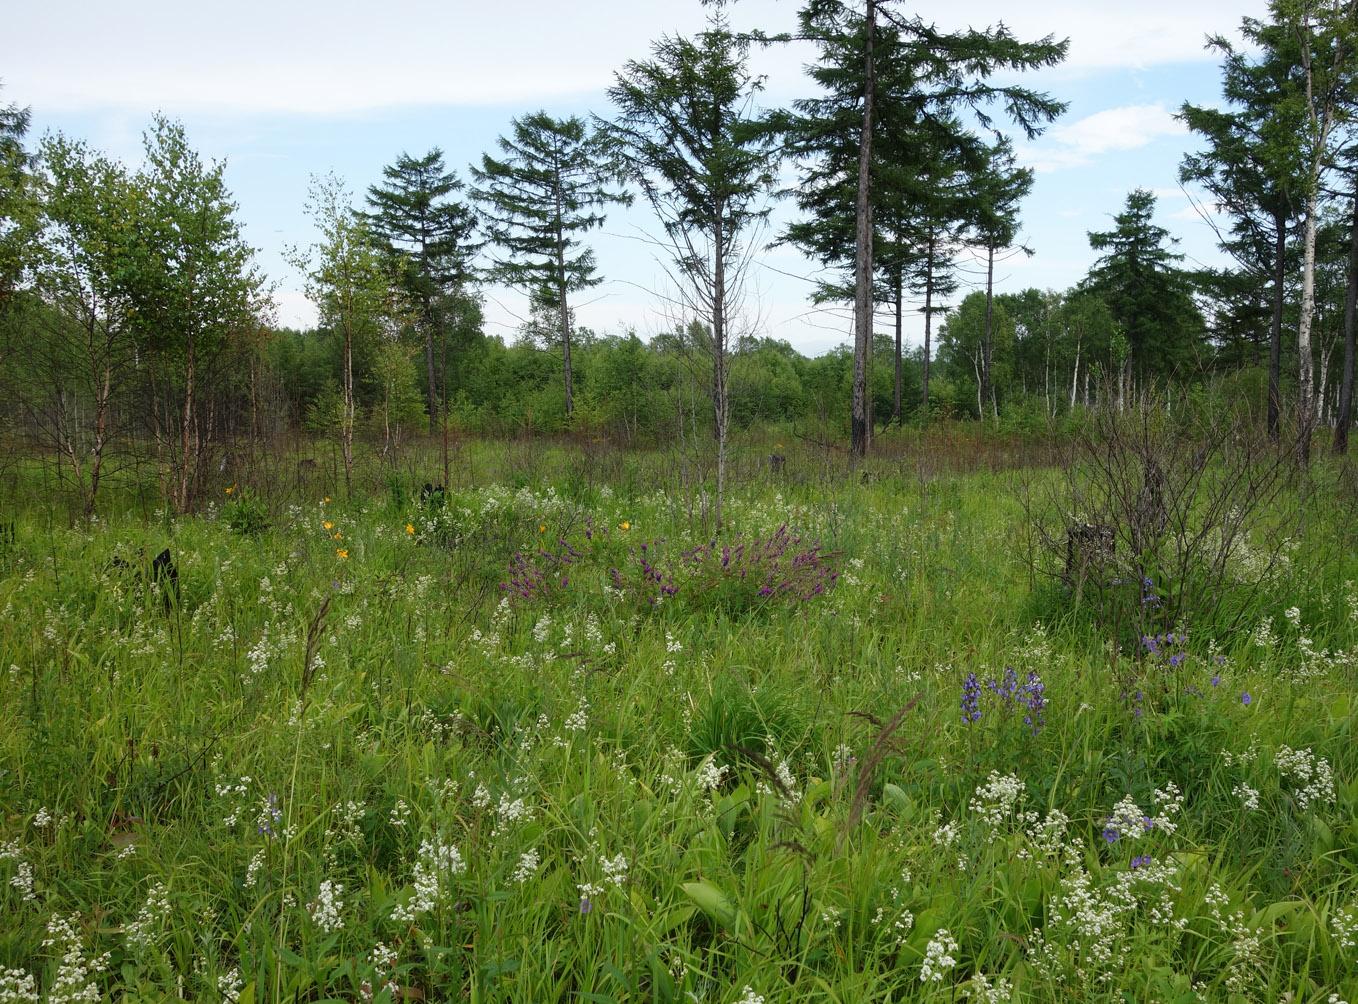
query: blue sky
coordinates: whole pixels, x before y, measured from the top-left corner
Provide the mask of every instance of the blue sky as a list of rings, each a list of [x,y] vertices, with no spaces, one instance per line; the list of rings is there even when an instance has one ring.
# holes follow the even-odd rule
[[[626,59],[648,57],[651,39],[700,29],[705,13],[695,0],[578,0],[521,0],[515,5],[415,0],[394,8],[353,2],[307,3],[242,0],[229,7],[164,2],[101,3],[50,0],[8,13],[0,51],[0,100],[33,107],[33,139],[48,129],[81,138],[133,165],[140,161],[140,135],[157,109],[181,120],[204,158],[226,160],[226,176],[261,268],[276,284],[278,323],[303,325],[315,317],[281,251],[310,243],[315,237],[303,208],[310,176],[333,171],[345,178],[358,200],[403,150],[418,156],[437,145],[460,176],[508,130],[511,118],[543,108],[557,116],[611,112],[604,92]],[[1195,145],[1172,118],[1182,102],[1219,103],[1219,59],[1202,47],[1207,32],[1235,35],[1241,16],[1265,16],[1263,0],[1143,0],[1135,5],[979,0],[964,5],[930,0],[908,9],[946,29],[1007,23],[1020,38],[1071,37],[1071,55],[1063,66],[1020,77],[1021,82],[1071,103],[1068,112],[1035,143],[1019,143],[1022,159],[1037,170],[1036,185],[1022,209],[1025,242],[1037,253],[999,266],[997,288],[1067,288],[1081,278],[1093,259],[1086,232],[1106,229],[1134,186],[1159,193],[1158,222],[1176,235],[1189,262],[1221,263],[1212,234],[1176,183],[1179,160]],[[662,306],[668,281],[645,236],[657,229],[647,209],[612,212],[604,229],[591,235],[604,281],[577,309],[578,321],[604,333],[635,328],[644,338],[674,323]],[[807,299],[815,266],[786,248],[756,256],[743,318],[746,330],[787,340],[803,352],[818,354],[847,340],[851,319],[845,309],[811,309]],[[758,55],[757,69],[767,75],[764,104],[781,104],[811,92],[801,68],[811,53],[787,48]],[[783,31],[795,24],[796,0],[742,0],[732,10],[733,24]],[[527,299],[513,290],[487,289],[487,332],[512,338]],[[911,317],[906,337],[919,342],[923,323]],[[793,212],[785,203],[774,213],[774,227]]]

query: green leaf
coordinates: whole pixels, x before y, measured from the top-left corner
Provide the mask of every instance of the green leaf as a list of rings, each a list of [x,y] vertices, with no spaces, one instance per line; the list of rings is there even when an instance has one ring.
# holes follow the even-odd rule
[[[696,905],[728,931],[734,932],[737,918],[737,909],[724,892],[717,887],[705,881],[682,883],[682,889]]]

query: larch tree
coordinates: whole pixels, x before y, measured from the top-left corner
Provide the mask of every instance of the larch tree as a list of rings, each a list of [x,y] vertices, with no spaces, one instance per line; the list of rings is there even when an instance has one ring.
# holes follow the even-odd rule
[[[861,116],[857,129],[859,151],[855,199],[854,360],[851,412],[852,453],[861,458],[866,452],[869,438],[868,363],[872,342],[874,295],[873,209],[877,195],[872,186],[872,150],[879,102],[903,103],[914,107],[921,118],[967,110],[984,129],[994,124],[986,108],[998,100],[1008,117],[1031,139],[1064,110],[1065,104],[1025,88],[993,83],[990,78],[999,71],[1024,71],[1057,64],[1064,58],[1068,45],[1049,36],[1036,42],[1019,42],[1005,26],[980,31],[942,32],[918,16],[906,17],[896,12],[892,0],[810,0],[801,12],[798,37],[820,44],[824,58],[861,68]],[[900,58],[911,72],[889,91],[879,90],[875,50],[882,27],[892,29],[903,48]],[[861,38],[861,47],[843,45],[845,39]]]
[[[1034,178],[1032,169],[1018,167],[1011,143],[1003,138],[990,151],[986,170],[973,178],[972,197],[974,201],[973,233],[985,249],[986,257],[985,323],[979,363],[979,397],[983,403],[979,417],[984,419],[984,405],[988,402],[994,418],[998,421],[998,403],[991,371],[993,354],[994,272],[997,253],[1012,248],[1018,237],[1018,206],[1031,190]],[[1031,253],[1027,248],[1019,248],[1022,253]]]
[[[550,307],[557,315],[563,356],[564,382],[567,416],[575,410],[571,356],[571,294],[600,284],[594,252],[579,239],[586,231],[603,225],[605,206],[630,200],[612,184],[620,172],[599,132],[581,118],[555,119],[542,111],[511,121],[512,136],[498,139],[502,160],[483,154],[481,165],[470,170],[477,187],[472,194],[479,206],[495,257],[489,277],[528,292],[533,302]]]
[[[1261,32],[1260,43],[1294,47],[1299,57],[1302,88],[1288,96],[1292,111],[1285,118],[1302,118],[1303,126],[1296,136],[1303,166],[1301,195],[1305,204],[1302,243],[1303,276],[1298,321],[1298,412],[1297,451],[1300,464],[1309,464],[1312,431],[1315,423],[1312,329],[1315,308],[1316,239],[1322,186],[1326,174],[1335,165],[1342,136],[1341,125],[1353,110],[1352,85],[1358,62],[1358,0],[1272,0],[1270,6],[1278,32]]]
[[[734,340],[732,327],[742,299],[752,244],[749,231],[767,217],[779,154],[772,136],[755,114],[754,99],[762,83],[747,70],[749,41],[732,31],[719,1],[709,17],[708,27],[693,39],[666,37],[653,44],[651,60],[627,62],[608,92],[619,113],[610,130],[634,179],[659,217],[683,311],[701,318],[706,331],[697,340],[711,361],[711,396],[717,452],[716,526],[721,528],[729,425],[730,350]]]
[[[1241,31],[1249,45],[1242,50],[1220,35],[1209,41],[1223,55],[1222,86],[1226,109],[1184,103],[1178,117],[1207,144],[1204,151],[1185,155],[1180,167],[1180,183],[1200,186],[1229,221],[1229,230],[1218,233],[1218,242],[1255,284],[1270,283],[1270,318],[1267,406],[1267,429],[1271,439],[1279,439],[1281,349],[1290,239],[1296,226],[1305,186],[1305,167],[1296,137],[1305,129],[1302,103],[1296,98],[1303,85],[1298,73],[1300,59],[1294,35],[1246,18]],[[1266,36],[1272,39],[1272,47],[1259,44]]]

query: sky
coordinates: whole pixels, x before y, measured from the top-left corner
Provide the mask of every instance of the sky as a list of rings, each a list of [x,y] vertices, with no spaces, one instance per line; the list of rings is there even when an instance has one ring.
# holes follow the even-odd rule
[[[283,261],[287,248],[310,246],[318,237],[304,209],[311,178],[334,171],[353,191],[356,205],[403,151],[418,156],[437,146],[460,178],[511,129],[511,119],[542,109],[557,117],[612,114],[606,91],[627,59],[646,59],[655,38],[701,31],[707,11],[695,0],[521,0],[512,5],[456,0],[409,0],[397,8],[340,0],[321,3],[239,0],[228,6],[140,0],[120,3],[48,0],[9,11],[0,45],[0,101],[32,108],[31,146],[45,131],[62,132],[135,166],[142,160],[141,136],[156,111],[180,120],[204,160],[222,160],[245,235],[275,289],[277,324],[302,327],[315,321],[298,273]],[[997,266],[996,290],[1072,287],[1095,259],[1087,233],[1109,229],[1133,187],[1149,188],[1159,196],[1156,221],[1176,236],[1186,264],[1224,264],[1197,194],[1179,188],[1178,165],[1198,144],[1173,117],[1183,103],[1220,104],[1219,55],[1204,46],[1209,34],[1237,38],[1242,16],[1266,17],[1265,0],[1140,0],[1135,4],[923,0],[896,8],[949,30],[1005,24],[1021,39],[1070,38],[1069,56],[1062,65],[1012,78],[1070,105],[1037,141],[1016,140],[1021,162],[1035,169],[1034,189],[1022,207],[1022,241],[1035,253],[1012,256]],[[671,285],[651,238],[659,230],[653,215],[641,204],[611,212],[604,226],[588,235],[604,281],[577,304],[577,321],[604,335],[633,329],[645,339],[675,324],[666,304]],[[850,340],[851,312],[808,302],[819,267],[789,247],[755,255],[742,318],[749,333],[784,340],[808,355],[820,354]],[[778,107],[815,92],[803,70],[814,50],[785,46],[756,53],[753,68],[766,78],[761,104]],[[741,0],[730,10],[733,27],[792,30],[800,0]],[[485,289],[486,332],[512,340],[527,312],[527,296],[510,288]],[[985,283],[982,263],[962,263],[962,294]],[[796,215],[786,200],[774,207],[768,238]],[[906,319],[907,342],[922,342],[923,321],[914,313]]]

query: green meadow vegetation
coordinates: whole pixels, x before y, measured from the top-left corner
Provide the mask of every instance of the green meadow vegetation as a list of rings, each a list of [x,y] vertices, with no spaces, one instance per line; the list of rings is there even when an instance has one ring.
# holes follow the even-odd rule
[[[852,467],[807,443],[737,442],[720,532],[676,454],[575,444],[464,442],[455,484],[424,491],[440,460],[416,458],[350,499],[321,481],[272,498],[225,479],[193,516],[132,504],[89,519],[33,492],[32,470],[11,478],[0,573],[0,1001],[688,1001],[730,1004],[818,1001],[1279,1001],[1325,1004],[1358,996],[1358,749],[1352,741],[1358,624],[1355,493],[1346,469],[1317,459],[1305,479],[1220,437],[1128,439],[1118,455],[1164,467],[1157,538],[1133,558],[1115,508],[1117,477],[1099,473],[1098,425],[1059,440],[998,442],[956,426],[880,440],[869,463]],[[1093,554],[1052,527],[1109,526],[1113,551]],[[151,558],[168,547],[175,577]]]

